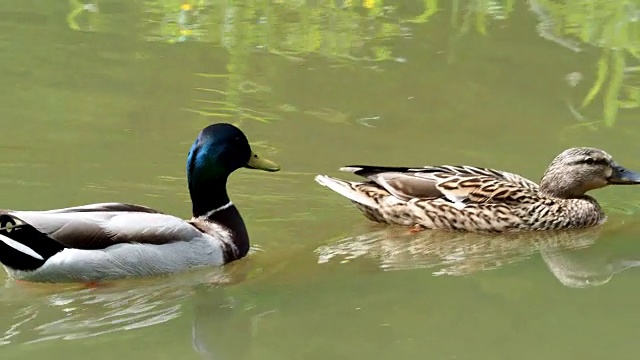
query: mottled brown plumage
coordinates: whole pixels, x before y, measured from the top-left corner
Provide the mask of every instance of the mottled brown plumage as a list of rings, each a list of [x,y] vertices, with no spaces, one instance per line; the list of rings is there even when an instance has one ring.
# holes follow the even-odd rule
[[[519,175],[493,169],[464,166],[429,166],[414,168],[401,167],[349,166],[340,169],[367,178],[368,182],[350,182],[323,175],[316,176],[316,181],[350,199],[367,218],[377,222],[433,229],[497,232],[531,230],[554,230],[595,226],[605,221],[606,217],[597,201],[584,193],[591,190],[614,184],[640,184],[640,174],[628,170],[615,163],[610,155],[598,148],[569,148],[557,156],[550,164],[539,185]]]

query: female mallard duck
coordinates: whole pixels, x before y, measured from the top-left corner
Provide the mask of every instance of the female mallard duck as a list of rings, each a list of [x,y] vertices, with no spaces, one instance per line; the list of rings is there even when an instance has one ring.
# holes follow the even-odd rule
[[[369,220],[383,223],[413,226],[417,229],[437,229],[497,232],[531,230],[552,230],[595,226],[605,221],[606,217],[596,199],[584,194],[588,191],[614,184],[640,184],[640,174],[628,170],[614,162],[611,156],[602,150],[591,148],[572,148],[564,151],[551,162],[539,185],[519,175],[493,169],[464,166],[427,166],[419,168],[364,166],[349,166],[340,169],[368,178],[368,182],[349,182],[323,175],[315,176],[317,182],[350,199]]]
[[[0,260],[11,277],[22,280],[46,282],[88,282],[136,276],[148,276],[177,272],[199,266],[218,266],[244,257],[249,251],[249,237],[242,218],[228,196],[226,187],[227,179],[232,172],[242,167],[270,171],[279,171],[278,165],[253,153],[247,139],[241,130],[230,124],[219,123],[203,128],[188,153],[186,169],[193,216],[189,221],[147,207],[122,203],[103,203],[44,211],[18,211],[8,210],[0,212]]]

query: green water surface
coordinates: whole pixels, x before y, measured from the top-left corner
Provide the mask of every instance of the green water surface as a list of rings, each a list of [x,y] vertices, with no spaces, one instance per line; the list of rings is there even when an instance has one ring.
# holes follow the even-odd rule
[[[41,210],[97,202],[120,201],[147,205],[188,219],[191,210],[184,172],[187,152],[200,128],[222,120],[241,126],[257,152],[283,165],[279,174],[240,170],[230,178],[229,191],[249,227],[253,250],[249,257],[220,269],[205,269],[159,278],[119,281],[92,288],[76,285],[46,285],[15,282],[0,270],[0,360],[13,359],[441,359],[637,359],[639,351],[640,246],[640,187],[612,187],[593,192],[609,214],[608,222],[598,229],[492,237],[434,232],[411,234],[405,229],[379,226],[366,220],[345,199],[312,181],[316,173],[339,175],[339,166],[364,163],[385,165],[464,164],[501,168],[538,180],[553,157],[568,146],[602,147],[624,166],[639,171],[640,105],[640,1],[601,1],[374,0],[313,0],[193,1],[184,7],[179,0],[75,0],[67,1],[5,1],[0,3],[0,208]]]

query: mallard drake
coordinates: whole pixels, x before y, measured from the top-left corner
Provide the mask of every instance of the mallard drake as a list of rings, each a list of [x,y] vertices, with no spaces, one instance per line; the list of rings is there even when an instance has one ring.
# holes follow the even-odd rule
[[[218,266],[244,257],[249,251],[249,237],[243,219],[227,194],[226,183],[230,174],[241,167],[275,172],[280,169],[276,163],[259,157],[252,150],[244,133],[232,124],[218,123],[206,127],[199,133],[188,154],[186,170],[188,186],[192,203],[192,217],[189,221],[144,206],[122,203],[101,203],[43,211],[0,211],[0,261],[12,279],[42,282],[91,282],[129,277],[148,276],[172,273],[200,266]]]
[[[640,174],[628,170],[614,162],[611,156],[601,149],[581,147],[567,149],[558,155],[550,164],[539,185],[519,175],[493,169],[468,166],[430,166],[418,167],[348,166],[340,169],[367,178],[367,182],[351,182],[323,175],[316,176],[316,181],[351,200],[360,211],[370,220],[382,223],[412,226],[418,230],[433,229],[491,232],[538,230],[552,230],[589,227],[601,224],[607,218],[596,200],[584,193],[609,185],[640,184]]]

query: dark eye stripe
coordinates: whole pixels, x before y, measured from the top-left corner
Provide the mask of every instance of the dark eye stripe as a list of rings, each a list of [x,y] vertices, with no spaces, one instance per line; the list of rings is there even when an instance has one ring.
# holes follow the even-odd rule
[[[605,159],[599,158],[601,159],[588,158],[590,159],[584,159],[575,161],[574,164],[581,164],[596,165],[609,166],[609,162]]]

